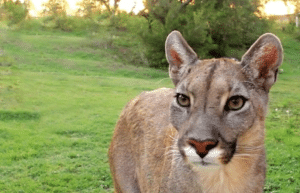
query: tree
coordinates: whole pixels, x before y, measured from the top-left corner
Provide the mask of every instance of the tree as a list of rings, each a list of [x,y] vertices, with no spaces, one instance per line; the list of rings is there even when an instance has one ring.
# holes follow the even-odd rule
[[[109,5],[109,0],[95,0],[97,1],[101,3],[101,4],[105,6],[107,11],[111,12],[110,3]]]
[[[102,9],[102,3],[100,1],[94,0],[83,0],[80,2],[76,4],[80,7],[77,12],[78,12],[79,15],[83,15],[84,17],[91,18],[93,14],[98,13],[100,13]]]
[[[114,0],[114,7],[112,12],[112,16],[114,16],[115,15],[117,10],[118,10],[119,4],[121,0]]]
[[[18,0],[15,1],[11,0],[5,0],[2,2],[2,6],[6,11],[8,15],[9,22],[8,25],[16,24],[22,21],[27,18],[28,12],[28,6],[26,3],[22,3]]]
[[[49,1],[41,5],[44,7],[43,12],[44,15],[47,16],[53,16],[55,17],[61,15],[66,15],[66,10],[68,6],[68,2],[67,4],[66,0],[47,0]]]
[[[173,0],[145,0],[145,9],[138,14],[148,19],[148,28],[140,33],[148,47],[147,57],[151,66],[156,67],[167,67],[167,63],[164,54],[164,42],[167,35],[173,30],[178,30],[182,32],[184,37],[200,57],[220,57],[229,56],[228,51],[228,47],[239,48],[244,48],[250,45],[260,35],[265,31],[267,26],[265,21],[259,18],[254,14],[258,9],[259,4],[258,0],[207,0],[197,1],[187,0],[183,1]]]

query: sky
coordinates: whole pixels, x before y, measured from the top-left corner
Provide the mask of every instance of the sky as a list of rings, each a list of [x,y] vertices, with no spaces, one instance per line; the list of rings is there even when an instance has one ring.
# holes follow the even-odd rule
[[[265,6],[265,11],[267,15],[281,15],[290,14],[294,13],[295,8],[296,7],[287,2],[287,6],[285,5],[283,1],[270,1],[272,2],[268,2]]]
[[[132,12],[137,13],[144,8],[142,1],[143,0],[121,0],[119,4],[119,8],[128,12],[130,12],[135,5],[135,8]],[[48,1],[49,0],[31,0],[34,6],[34,9],[31,9],[29,13],[33,16],[38,16],[38,15],[42,10],[42,4]],[[73,15],[72,14],[77,11],[78,7],[76,4],[79,2],[83,1],[81,0],[66,0],[69,6],[69,10],[67,10],[67,14]],[[114,0],[110,0],[110,4],[113,5]]]
[[[279,15],[290,14],[294,12],[294,8],[289,2],[287,7],[282,1],[269,1],[265,6],[265,11],[267,15]],[[134,10],[132,12],[137,13],[144,8],[142,1],[143,0],[121,0],[119,6],[120,9],[125,11],[130,12],[134,6],[135,5],[136,5]],[[29,11],[30,15],[34,16],[38,16],[38,15],[42,10],[42,4],[48,1],[49,0],[32,0],[30,1],[34,4],[34,8]],[[83,0],[65,0],[68,2],[69,6],[69,10],[67,10],[67,14],[68,14],[72,15],[78,8],[76,4]],[[109,0],[111,1],[111,5],[113,5],[113,0]]]

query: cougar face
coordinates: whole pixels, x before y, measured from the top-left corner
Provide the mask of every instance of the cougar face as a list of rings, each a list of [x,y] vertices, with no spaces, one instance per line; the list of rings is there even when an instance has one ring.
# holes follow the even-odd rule
[[[282,56],[277,51],[282,49],[280,44],[276,45],[262,41],[263,37],[254,44],[250,50],[245,55],[242,62],[231,59],[226,59],[196,60],[193,51],[187,44],[180,34],[176,37],[171,34],[166,44],[167,56],[170,66],[170,75],[176,87],[175,92],[175,96],[171,104],[170,112],[172,125],[179,131],[178,148],[182,156],[195,165],[208,167],[225,165],[229,163],[238,149],[238,139],[244,132],[253,127],[257,118],[262,121],[264,121],[268,99],[268,92],[270,87],[276,80],[277,69],[282,60]],[[264,39],[275,38],[270,34],[266,34]],[[251,54],[253,61],[246,61]],[[270,67],[268,74],[264,69]],[[259,63],[262,65],[255,69]]]
[[[278,69],[282,62],[282,47],[278,38],[272,34],[264,34],[253,44],[240,61],[224,58],[219,59],[199,60],[196,54],[178,31],[173,31],[166,39],[166,57],[169,63],[169,75],[175,85],[175,89],[158,89],[154,91],[143,93],[129,103],[123,111],[116,127],[109,151],[109,159],[116,192],[157,192],[222,193],[250,193],[263,192],[266,169],[264,142],[264,122],[267,111],[268,95],[270,88],[276,82]]]
[[[175,92],[176,94],[172,102],[170,110],[171,120],[172,125],[178,130],[180,135],[178,143],[181,154],[189,159],[192,163],[206,166],[210,164],[214,165],[227,164],[231,159],[236,150],[237,140],[239,136],[253,125],[256,117],[257,108],[253,103],[253,99],[256,98],[253,85],[244,73],[240,62],[229,59],[222,59],[216,60],[212,60],[198,61],[197,64],[192,65],[188,70],[185,76],[176,86]],[[263,106],[265,102],[262,99],[267,97],[265,92],[265,96],[261,96],[255,102]]]

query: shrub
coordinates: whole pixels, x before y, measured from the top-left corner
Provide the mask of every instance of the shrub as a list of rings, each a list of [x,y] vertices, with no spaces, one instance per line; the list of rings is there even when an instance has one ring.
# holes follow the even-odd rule
[[[97,21],[91,19],[87,19],[80,17],[72,16],[68,16],[63,15],[59,16],[49,16],[44,18],[43,21],[44,28],[47,30],[59,30],[67,32],[90,32],[97,31],[99,28],[100,27]]]
[[[292,22],[289,22],[285,28],[285,32],[289,33],[290,34],[295,32],[296,30],[296,26],[294,21],[290,21]]]
[[[43,29],[43,25],[41,20],[40,19],[30,18],[31,19],[24,20],[21,22],[20,22],[18,30],[19,29],[27,30],[36,31],[34,32],[38,31],[41,31]]]
[[[296,35],[295,39],[296,38],[299,42],[300,40],[300,30],[297,30]]]

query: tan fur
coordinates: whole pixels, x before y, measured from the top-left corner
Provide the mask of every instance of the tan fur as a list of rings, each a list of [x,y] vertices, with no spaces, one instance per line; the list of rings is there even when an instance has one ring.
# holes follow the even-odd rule
[[[276,80],[276,71],[282,60],[282,49],[279,41],[272,35],[268,34],[261,37],[249,50],[244,56],[241,62],[229,59],[195,60],[195,54],[178,32],[174,32],[169,35],[166,44],[166,50],[167,58],[170,64],[170,75],[176,87],[175,89],[162,88],[154,91],[143,93],[128,103],[123,111],[117,124],[109,150],[109,159],[116,192],[125,192],[132,193],[136,192],[151,193],[175,192],[182,193],[222,193],[250,193],[263,192],[266,168],[265,157],[264,138],[265,134],[264,123],[267,107],[269,89]],[[223,152],[215,158],[217,164],[200,165],[190,160],[194,159],[186,154],[189,140],[195,141],[218,140],[217,146],[208,151]],[[235,111],[224,110],[228,100],[235,95],[243,95],[248,98],[241,110]],[[191,103],[189,107],[179,107],[176,101],[175,93],[182,93],[188,96]],[[252,61],[261,60],[259,65]],[[202,160],[197,155],[195,159]]]

